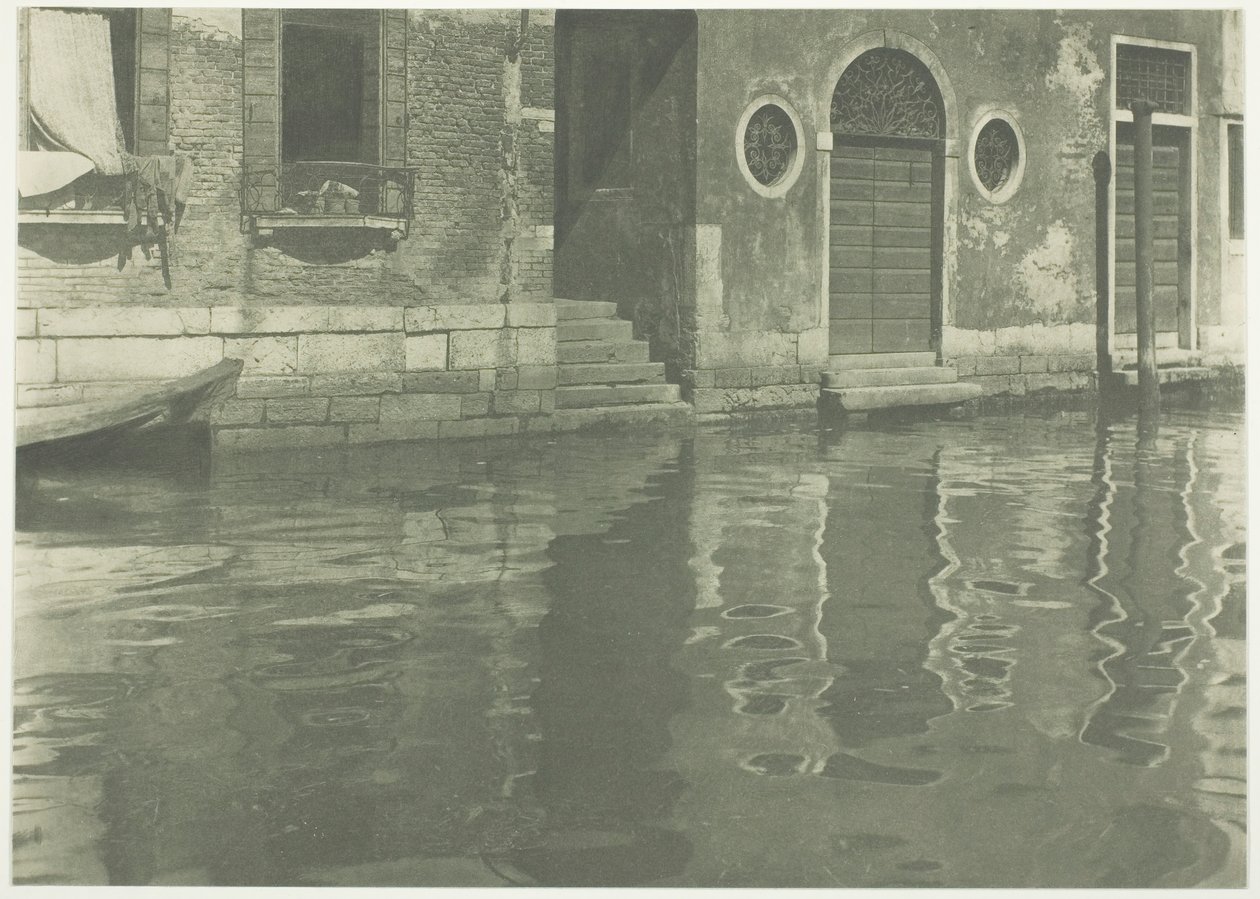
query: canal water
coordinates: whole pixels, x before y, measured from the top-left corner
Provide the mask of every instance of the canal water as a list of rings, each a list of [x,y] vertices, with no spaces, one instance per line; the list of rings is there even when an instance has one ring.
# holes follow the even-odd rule
[[[113,458],[18,466],[13,874],[17,883],[404,886],[1242,886],[1244,875],[1244,434],[1241,414],[1168,412],[1156,438],[1139,440],[1133,421],[1099,422],[1091,411],[823,428],[810,424],[650,435],[567,435],[516,441],[209,457],[193,448],[132,465]]]

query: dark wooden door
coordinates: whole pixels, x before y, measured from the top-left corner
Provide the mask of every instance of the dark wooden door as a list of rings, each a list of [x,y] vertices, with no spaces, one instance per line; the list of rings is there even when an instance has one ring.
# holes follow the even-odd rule
[[[830,266],[830,353],[839,354],[927,351],[932,348],[939,326],[937,297],[940,278],[940,228],[943,186],[940,141],[892,138],[856,138],[837,135],[831,161]]]
[[[1178,333],[1178,345],[1188,347],[1190,330],[1190,281],[1192,277],[1189,197],[1188,140],[1184,129],[1155,127],[1153,135],[1154,316],[1156,332]],[[1117,131],[1115,178],[1115,307],[1114,328],[1115,334],[1134,334],[1136,330],[1136,304],[1134,154],[1132,126],[1122,122]]]

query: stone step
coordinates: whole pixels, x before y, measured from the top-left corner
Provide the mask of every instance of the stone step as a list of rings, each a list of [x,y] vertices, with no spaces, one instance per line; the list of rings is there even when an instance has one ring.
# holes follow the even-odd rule
[[[617,304],[613,302],[601,301],[588,301],[555,299],[557,321],[564,321],[586,319],[593,319],[614,318],[617,314]]]
[[[557,358],[560,365],[587,363],[645,363],[649,361],[649,346],[645,341],[624,340],[618,341],[593,340],[589,341],[560,341],[557,345]]]
[[[1157,348],[1156,353],[1157,366],[1182,367],[1194,367],[1199,365],[1202,354],[1198,351],[1175,348]],[[1137,349],[1117,349],[1111,353],[1113,371],[1137,366]]]
[[[958,380],[957,371],[953,367],[926,367],[855,369],[823,372],[821,383],[824,388],[876,387],[927,384],[953,383]]]
[[[633,336],[633,326],[631,322],[617,319],[577,319],[557,323],[557,340],[561,342],[600,340],[631,340]]]
[[[1210,368],[1185,366],[1187,367],[1166,367],[1157,369],[1158,380],[1160,385],[1208,380],[1213,376]],[[1139,387],[1139,372],[1135,369],[1112,373],[1114,382],[1127,387]]]
[[[936,366],[936,353],[929,351],[925,352],[887,353],[873,353],[833,355],[829,357],[828,371],[833,371],[876,368],[903,368]]]
[[[857,412],[915,406],[952,405],[979,397],[983,391],[980,385],[966,382],[913,385],[856,387],[838,389],[824,388],[821,392],[821,398],[824,404],[846,412]]]
[[[604,363],[593,363],[562,364],[558,366],[558,382],[560,386],[595,384],[659,383],[664,383],[665,375],[665,367],[663,363]]]
[[[693,408],[688,402],[677,402],[631,404],[585,408],[556,409],[550,420],[551,429],[557,431],[568,431],[582,429],[597,429],[640,428],[647,425],[684,424],[693,420]]]
[[[674,384],[642,384],[636,385],[588,386],[570,386],[557,388],[555,392],[555,405],[557,409],[568,409],[630,404],[659,403],[672,403],[680,400],[680,387]]]

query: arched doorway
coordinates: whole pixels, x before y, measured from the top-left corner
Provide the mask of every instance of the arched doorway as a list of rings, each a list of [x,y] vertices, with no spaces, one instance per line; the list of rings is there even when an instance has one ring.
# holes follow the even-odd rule
[[[836,84],[830,107],[832,133],[829,257],[830,354],[921,352],[938,348],[940,337],[945,156],[945,105],[935,79],[919,59],[904,50],[881,47],[862,52],[844,71]]]

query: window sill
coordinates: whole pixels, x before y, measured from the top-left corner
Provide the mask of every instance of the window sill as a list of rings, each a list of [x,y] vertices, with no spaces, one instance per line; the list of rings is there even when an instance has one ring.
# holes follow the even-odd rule
[[[18,211],[18,224],[64,224],[87,225],[116,225],[125,226],[126,222],[125,213],[121,210],[27,210]]]
[[[342,229],[349,228],[374,229],[400,232],[404,236],[408,233],[409,221],[406,217],[364,214],[282,214],[269,213],[246,215],[247,223],[252,231],[259,234],[279,229],[294,228]]]

